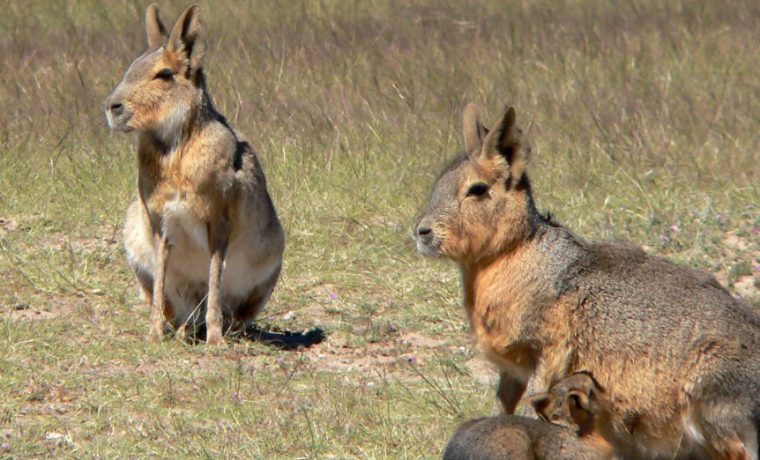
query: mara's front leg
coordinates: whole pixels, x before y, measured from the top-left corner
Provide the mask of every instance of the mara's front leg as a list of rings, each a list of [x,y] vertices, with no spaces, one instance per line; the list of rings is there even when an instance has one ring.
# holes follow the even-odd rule
[[[526,379],[522,376],[514,375],[508,371],[501,371],[497,392],[497,397],[501,403],[504,413],[510,415],[514,414],[515,409],[525,391],[527,384]]]
[[[211,256],[209,270],[209,288],[207,304],[206,321],[207,334],[206,339],[207,344],[212,345],[219,345],[223,343],[223,336],[222,332],[223,318],[221,299],[222,273],[227,250],[229,243],[230,228],[229,221],[225,218],[220,218],[213,222],[209,226],[209,248],[211,251]]]
[[[497,397],[501,403],[505,414],[513,415],[517,405],[525,392],[528,382],[535,372],[538,362],[537,354],[533,345],[529,343],[518,343],[508,344],[496,358],[496,363],[501,369],[500,378],[497,393]]]
[[[167,268],[171,247],[166,237],[163,235],[157,237],[159,241],[157,253],[155,280],[153,284],[153,289],[150,316],[150,323],[149,340],[153,342],[159,342],[163,336],[164,318],[164,313],[167,307],[167,302],[164,288]]]
[[[536,372],[530,378],[527,383],[523,401],[527,401],[527,397],[547,391],[547,389],[538,376]],[[534,418],[539,418],[532,404],[524,403],[518,414],[519,415]]]

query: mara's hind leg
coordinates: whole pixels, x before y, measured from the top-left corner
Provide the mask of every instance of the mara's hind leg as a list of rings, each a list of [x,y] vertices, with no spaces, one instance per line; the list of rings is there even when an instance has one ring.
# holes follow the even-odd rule
[[[728,460],[758,460],[758,435],[754,420],[748,413],[748,407],[737,400],[720,400],[700,404],[699,411],[705,447],[713,459]]]
[[[136,278],[139,284],[141,298],[146,304],[150,306],[152,304],[153,278],[151,274],[144,271],[138,267],[133,266],[132,268],[134,272]]]
[[[243,325],[247,321],[254,319],[266,304],[272,293],[280,275],[281,266],[278,266],[266,281],[255,287],[250,293],[247,298],[238,305],[233,314],[233,321],[239,325]]]

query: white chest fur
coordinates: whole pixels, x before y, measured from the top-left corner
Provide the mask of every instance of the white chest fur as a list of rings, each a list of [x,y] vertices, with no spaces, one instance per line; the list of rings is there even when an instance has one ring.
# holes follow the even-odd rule
[[[207,234],[207,223],[195,213],[185,200],[175,199],[168,201],[162,211],[162,231],[169,240],[171,248],[166,272],[165,291],[174,308],[176,320],[181,324],[198,307],[207,293],[210,259]],[[222,307],[226,309],[233,308],[250,294],[251,290],[268,280],[279,267],[279,254],[269,257],[266,242],[262,240],[260,231],[256,227],[237,233],[236,238],[229,242],[222,273]],[[128,212],[125,228],[125,246],[130,263],[135,269],[145,273],[156,273],[157,241],[152,235],[149,216],[140,201],[135,201]]]
[[[191,209],[186,202],[178,198],[175,199],[165,204],[162,222],[163,227],[162,230],[164,235],[168,240],[172,246],[186,246],[182,248],[188,250],[193,249],[209,253],[207,228],[206,223],[201,220]]]
[[[167,269],[167,288],[188,283],[208,285],[210,255],[207,224],[195,214],[187,203],[178,198],[165,204],[162,230],[172,246]],[[258,240],[253,233],[241,232],[235,240],[229,242],[222,273],[222,289],[223,301],[233,301],[245,298],[254,287],[263,282],[271,276],[276,266],[272,264],[252,264],[250,262],[261,258],[257,255],[262,249]]]

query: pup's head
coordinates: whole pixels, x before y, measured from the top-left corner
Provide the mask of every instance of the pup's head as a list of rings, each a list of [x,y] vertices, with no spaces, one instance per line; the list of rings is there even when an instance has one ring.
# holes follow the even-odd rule
[[[520,129],[516,125],[515,109],[509,106],[489,131],[481,122],[479,108],[471,103],[464,110],[464,137],[465,153],[456,158],[443,172],[434,187],[426,209],[414,230],[418,250],[425,256],[445,256],[460,262],[485,258],[499,254],[523,239],[530,230],[530,218],[528,210],[532,205],[526,171],[530,150],[524,143]]]
[[[109,128],[120,131],[151,132],[164,141],[169,142],[178,137],[190,115],[202,102],[205,82],[203,78],[202,63],[205,47],[200,20],[200,10],[198,6],[191,6],[182,13],[169,33],[160,18],[158,7],[152,3],[146,10],[146,22],[148,49],[130,65],[121,81],[106,99],[105,113]]]
[[[541,419],[548,422],[569,427],[581,435],[591,433],[594,429],[594,419],[602,414],[602,409],[598,387],[591,376],[586,373],[577,373],[556,383],[547,393],[539,393],[530,398],[530,402]]]

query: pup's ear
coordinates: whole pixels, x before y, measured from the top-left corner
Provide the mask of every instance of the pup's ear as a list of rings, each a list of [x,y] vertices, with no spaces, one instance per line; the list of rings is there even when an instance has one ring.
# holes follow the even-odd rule
[[[148,6],[145,19],[146,25],[147,40],[149,48],[153,48],[162,44],[167,40],[168,36],[167,30],[160,18],[158,5],[154,3]]]
[[[546,411],[551,402],[551,395],[548,393],[539,393],[530,397],[528,401],[532,406],[539,417],[545,421],[549,421]]]
[[[568,413],[573,422],[578,426],[580,430],[584,430],[588,428],[589,421],[593,420],[594,415],[591,410],[590,398],[588,393],[574,390],[569,392],[566,399],[566,402]]]
[[[567,398],[569,406],[579,410],[590,411],[590,403],[589,396],[585,392],[579,391],[569,391]]]

